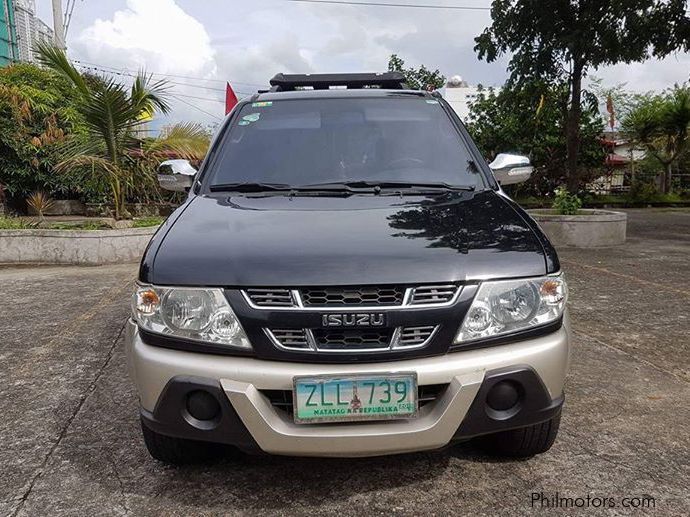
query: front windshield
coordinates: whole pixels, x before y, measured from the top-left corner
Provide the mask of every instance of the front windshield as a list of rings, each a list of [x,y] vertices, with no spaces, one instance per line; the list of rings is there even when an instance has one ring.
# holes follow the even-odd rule
[[[479,187],[483,184],[481,176],[466,145],[438,101],[424,97],[390,97],[368,98],[290,99],[245,104],[222,142],[209,183],[211,187],[227,184],[248,183],[262,183],[288,185],[293,187],[326,183],[365,182],[420,183],[442,183],[457,186]]]

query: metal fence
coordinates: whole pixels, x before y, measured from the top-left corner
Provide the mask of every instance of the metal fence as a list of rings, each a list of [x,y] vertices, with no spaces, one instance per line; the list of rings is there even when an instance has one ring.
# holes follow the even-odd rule
[[[587,183],[586,190],[594,194],[603,195],[623,195],[628,194],[635,183],[653,185],[658,188],[660,183],[660,178],[658,174],[639,171],[632,171],[628,169],[611,169],[606,171],[600,176]],[[674,192],[690,190],[690,173],[672,173],[672,188]]]

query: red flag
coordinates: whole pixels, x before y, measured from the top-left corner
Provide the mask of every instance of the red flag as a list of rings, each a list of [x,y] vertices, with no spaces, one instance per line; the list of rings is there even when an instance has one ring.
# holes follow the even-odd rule
[[[226,83],[226,88],[225,111],[225,116],[229,113],[238,102],[238,100],[232,88],[229,83]]]

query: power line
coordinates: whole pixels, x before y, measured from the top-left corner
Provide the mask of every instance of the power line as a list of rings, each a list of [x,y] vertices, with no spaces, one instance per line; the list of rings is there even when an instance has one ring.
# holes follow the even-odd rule
[[[287,0],[285,1],[292,2],[324,4],[351,5],[358,6],[364,6],[414,8],[439,9],[454,10],[465,10],[490,11],[491,7],[471,6],[465,6],[422,4],[382,3],[384,2],[362,1],[338,0]]]
[[[124,76],[136,78],[139,75],[123,71],[118,71],[118,69],[110,69],[102,68],[95,66],[77,65],[83,69],[107,73],[120,76]],[[213,91],[225,92],[225,89],[218,88],[188,83],[184,83],[175,81],[167,80],[166,78],[166,82],[172,84],[197,88]]]
[[[78,65],[80,68],[89,70],[102,72],[115,75],[136,78],[138,75],[126,72],[115,71],[118,69],[108,69],[92,66]],[[188,83],[173,81],[166,79],[166,83],[182,86],[203,89],[205,90],[225,93],[225,89],[216,88]],[[233,90],[237,93],[248,96],[253,95],[253,93],[237,90]],[[210,100],[216,100],[199,97],[195,98]]]
[[[184,99],[176,97],[174,94],[173,97],[177,98],[177,100],[197,110],[198,111],[210,116],[218,120],[222,120],[222,118],[216,115],[206,111],[191,103],[184,100]]]
[[[267,84],[250,83],[246,82],[230,80],[211,79],[193,76],[170,74],[155,72],[151,72],[147,70],[145,74],[149,75],[188,79],[199,81],[212,82],[223,84],[227,82],[234,84],[240,84],[248,86],[253,86],[261,88],[266,88]],[[108,68],[112,70],[121,71],[131,73],[128,69],[112,67],[91,62],[76,60],[72,60],[76,63],[84,65],[89,65],[101,68]]]
[[[371,7],[391,7],[432,9],[463,10],[490,11],[492,7],[472,6],[440,5],[436,4],[408,4],[383,2],[365,1],[335,0],[284,0],[290,2],[324,4],[347,5]],[[690,15],[690,9],[685,13]]]

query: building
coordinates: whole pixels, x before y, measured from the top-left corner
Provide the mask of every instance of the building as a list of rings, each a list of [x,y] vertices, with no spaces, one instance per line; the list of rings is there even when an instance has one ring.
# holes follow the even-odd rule
[[[17,34],[19,51],[19,60],[26,62],[33,62],[33,46],[34,36],[36,32],[35,0],[14,0]]]
[[[36,44],[43,42],[53,43],[53,30],[45,23],[36,16],[36,11],[35,0],[11,0],[14,4],[14,8],[16,24],[17,38],[19,50],[19,60],[26,62],[35,62],[35,57],[34,48]]]
[[[464,121],[468,118],[470,110],[470,103],[475,100],[480,90],[479,86],[471,86],[458,75],[450,78],[446,85],[443,96],[455,111],[458,116]]]
[[[0,0],[0,67],[5,66],[19,59],[19,55],[17,43],[16,24],[13,0]]]
[[[36,17],[36,35],[35,39],[36,43],[43,43],[54,44],[54,32],[52,28],[47,24],[40,19]]]

